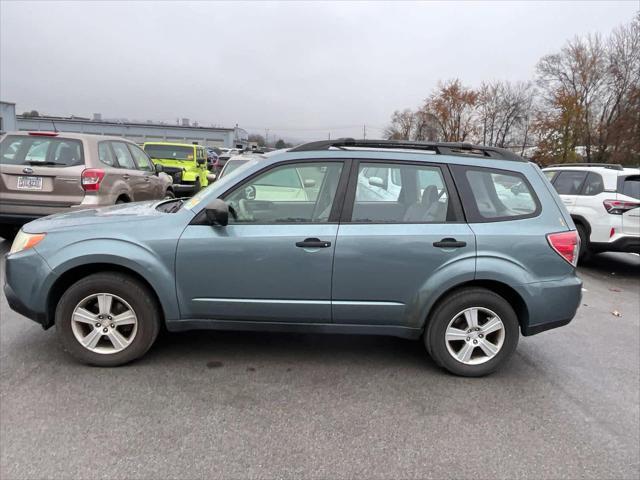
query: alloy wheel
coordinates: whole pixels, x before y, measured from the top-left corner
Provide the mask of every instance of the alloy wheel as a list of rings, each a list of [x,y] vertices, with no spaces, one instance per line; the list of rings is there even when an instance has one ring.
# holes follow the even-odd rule
[[[449,354],[458,361],[467,365],[477,365],[487,362],[496,356],[502,347],[505,337],[505,328],[501,319],[491,310],[481,307],[472,307],[459,312],[449,323],[445,332],[445,341]]]

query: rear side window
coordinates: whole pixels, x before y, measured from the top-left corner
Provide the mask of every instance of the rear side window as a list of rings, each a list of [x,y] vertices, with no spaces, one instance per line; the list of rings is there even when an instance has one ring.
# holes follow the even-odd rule
[[[627,177],[624,179],[621,193],[636,199],[640,199],[640,176],[635,176],[633,177]]]
[[[51,137],[10,135],[4,138],[0,145],[0,164],[64,167],[84,164],[82,143],[78,140]]]
[[[584,185],[582,194],[584,195],[591,196],[599,194],[604,191],[604,183],[601,175],[597,173],[590,172],[587,177],[586,181]]]
[[[522,174],[516,172],[476,167],[453,166],[456,182],[459,187],[468,221],[473,223],[484,222],[513,220],[537,216],[540,211],[540,204],[530,184]]]
[[[553,185],[559,194],[570,195],[578,195],[587,176],[587,172],[581,171],[561,171],[558,175]]]

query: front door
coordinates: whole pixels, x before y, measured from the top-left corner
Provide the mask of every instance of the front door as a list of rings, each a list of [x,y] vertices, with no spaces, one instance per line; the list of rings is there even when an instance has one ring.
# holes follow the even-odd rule
[[[189,225],[178,242],[176,273],[181,314],[184,319],[201,319],[323,323],[331,323],[331,276],[338,224],[332,220],[338,216],[336,197],[337,188],[344,168],[343,162],[333,161],[291,163],[268,168],[240,184],[222,197],[237,213],[238,219],[231,219],[227,227],[213,227],[209,225]]]
[[[462,221],[459,203],[451,198],[452,185],[447,168],[432,164],[422,164],[379,162],[360,162],[357,168],[358,174],[352,181],[345,203],[345,210],[339,229],[334,261],[332,304],[333,323],[346,324],[412,326],[419,325],[423,319],[411,318],[426,290],[440,285],[431,285],[442,267],[466,259],[472,262],[475,256],[475,236],[467,224]],[[475,273],[473,267],[465,273],[471,281]]]

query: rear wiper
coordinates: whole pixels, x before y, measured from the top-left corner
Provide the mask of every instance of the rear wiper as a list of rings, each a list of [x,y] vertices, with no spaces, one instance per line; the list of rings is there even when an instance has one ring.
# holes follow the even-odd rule
[[[62,165],[66,166],[68,164],[64,163],[49,161],[43,161],[45,162],[32,160],[28,160],[25,162],[32,166],[43,165]]]
[[[167,213],[174,213],[178,211],[182,206],[184,202],[184,200],[180,199],[176,199],[175,202],[175,204],[170,207],[167,211],[169,212]]]

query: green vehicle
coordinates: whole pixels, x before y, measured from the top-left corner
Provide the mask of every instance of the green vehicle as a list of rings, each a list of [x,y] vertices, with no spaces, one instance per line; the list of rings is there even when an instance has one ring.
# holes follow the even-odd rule
[[[150,156],[155,165],[162,165],[162,170],[173,178],[173,188],[178,196],[195,194],[209,183],[208,179],[207,156],[205,148],[200,145],[163,142],[146,142],[143,146],[144,151]]]

